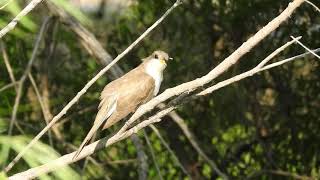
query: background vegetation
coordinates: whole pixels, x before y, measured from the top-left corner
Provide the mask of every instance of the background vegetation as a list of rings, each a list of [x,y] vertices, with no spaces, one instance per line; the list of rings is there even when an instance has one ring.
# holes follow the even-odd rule
[[[320,61],[310,55],[302,59],[262,73],[222,89],[210,95],[185,104],[177,110],[195,136],[201,148],[217,165],[221,171],[233,179],[270,179],[319,178],[320,174],[320,76],[319,69]],[[196,0],[185,0],[183,5],[177,9],[153,32],[118,64],[126,72],[138,65],[141,59],[157,49],[166,50],[174,59],[167,68],[161,90],[177,85],[204,75],[230,54],[254,33],[280,13],[291,1],[263,0]],[[102,67],[84,48],[75,34],[48,10],[47,5],[43,3],[24,18],[18,26],[1,40],[3,49],[0,59],[0,89],[11,82],[3,56],[5,50],[11,65],[14,76],[18,80],[23,74],[31,55],[39,29],[46,16],[52,16],[50,25],[45,34],[31,71],[48,110],[48,114],[56,115],[66,104]],[[174,0],[151,1],[147,0],[131,1],[130,6],[121,6],[121,11],[108,11],[101,7],[100,12],[83,13],[64,1],[56,0],[54,2],[70,13],[96,36],[105,49],[113,57],[120,53],[173,4]],[[111,79],[106,75],[96,83],[67,114],[54,129],[50,136],[44,136],[41,140],[7,176],[44,163],[75,150],[90,129],[92,121],[97,111],[99,93]],[[16,95],[15,87],[0,91],[0,167],[6,165],[46,124],[34,89],[28,78],[23,87],[22,96],[17,115],[17,124],[14,128],[12,137],[7,135]],[[42,177],[39,179],[76,179],[82,176],[86,179],[137,179],[139,166],[136,147],[130,138],[103,150],[92,156],[88,163],[78,162],[64,169]],[[218,80],[233,76],[253,67],[278,47],[290,40],[290,35],[303,36],[302,40],[308,47],[319,48],[320,17],[318,12],[308,4],[303,4],[291,18],[276,31],[270,35],[258,46]],[[180,129],[168,116],[160,123],[156,124],[161,134],[177,156],[179,160],[194,179],[218,179],[219,177],[209,164],[198,155]],[[145,132],[149,138],[160,170],[164,179],[187,179],[187,175],[177,166],[173,157],[150,128],[146,128]],[[27,3],[13,0],[0,13],[0,28],[4,27]],[[158,179],[158,174],[148,146],[141,131],[139,137],[147,155],[148,169],[148,179]],[[274,60],[279,60],[305,52],[300,46],[291,46]],[[119,130],[120,124],[103,132],[98,136],[102,137]],[[8,1],[0,1],[2,5]]]

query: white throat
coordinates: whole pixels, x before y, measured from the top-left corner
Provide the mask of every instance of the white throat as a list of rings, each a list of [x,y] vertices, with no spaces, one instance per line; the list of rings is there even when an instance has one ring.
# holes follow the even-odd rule
[[[148,63],[147,61],[146,69],[146,73],[152,77],[155,81],[154,97],[155,96],[158,94],[162,80],[163,80],[163,70],[165,69],[166,65],[161,63],[159,60],[155,59],[151,59]]]

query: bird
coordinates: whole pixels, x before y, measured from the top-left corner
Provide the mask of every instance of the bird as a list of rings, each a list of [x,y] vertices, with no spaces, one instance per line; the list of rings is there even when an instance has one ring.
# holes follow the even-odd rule
[[[149,56],[143,59],[142,58],[143,62],[138,66],[122,76],[106,85],[101,93],[100,98],[100,103],[98,107],[98,112],[92,127],[87,135],[81,144],[73,158],[74,159],[79,155],[81,151],[84,147],[94,135],[102,125],[102,130],[106,129],[115,124],[128,115],[133,112],[141,105],[147,102],[151,99],[158,94],[163,77],[163,72],[167,66],[167,62],[172,59],[167,53],[161,50],[156,50]]]

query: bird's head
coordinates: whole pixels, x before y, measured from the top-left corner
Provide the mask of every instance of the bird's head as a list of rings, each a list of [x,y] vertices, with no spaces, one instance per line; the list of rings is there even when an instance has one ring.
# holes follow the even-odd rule
[[[146,57],[147,62],[146,62],[150,68],[150,66],[155,70],[162,71],[166,68],[168,60],[172,60],[166,52],[159,50],[155,50],[147,59]]]

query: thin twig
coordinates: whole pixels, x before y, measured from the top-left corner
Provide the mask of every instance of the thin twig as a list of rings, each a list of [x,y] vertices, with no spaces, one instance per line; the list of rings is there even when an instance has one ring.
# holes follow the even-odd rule
[[[42,0],[32,0],[16,17],[0,31],[0,39],[11,30],[14,28],[21,19],[23,17],[26,15],[38,5]]]
[[[47,18],[45,18],[42,24],[41,28],[37,37],[33,51],[31,57],[23,74],[19,81],[18,87],[18,91],[15,99],[15,103],[13,109],[11,120],[8,133],[10,136],[12,133],[14,123],[15,125],[16,117],[17,113],[20,102],[23,86],[29,72],[36,57],[43,35],[46,29],[46,26],[49,20],[48,16]]]
[[[12,0],[8,0],[4,5],[0,7],[0,10],[4,9]]]
[[[256,66],[256,68],[260,68],[264,66],[266,64],[278,54],[288,47],[293,44],[296,40],[292,40],[290,41],[278,48],[269,55]],[[296,38],[297,40],[301,39],[301,36],[300,36]]]
[[[138,167],[139,165],[139,172],[138,170],[139,180],[147,180],[148,178],[148,169],[149,169],[147,160],[148,160],[147,156],[144,150],[143,145],[141,141],[138,136],[139,135],[134,134],[130,137],[137,150],[137,158],[139,162]]]
[[[278,48],[269,55],[258,64],[257,66],[250,70],[233,77],[226,80],[220,82],[204,90],[197,94],[199,96],[205,95],[211,93],[216,90],[227,85],[235,82],[257,73],[261,71],[261,70],[264,66],[267,63],[273,58],[281,52],[286,48],[293,44],[296,40],[296,39],[290,41]],[[298,37],[299,39],[302,37]]]
[[[254,173],[248,177],[246,178],[249,179],[257,179],[258,177],[259,176],[263,174],[267,174],[267,173],[276,175],[281,176],[291,177],[291,178],[299,180],[315,180],[318,178],[315,178],[303,175],[298,175],[298,174],[285,171],[281,170],[268,170],[264,169]]]
[[[39,140],[41,136],[49,130],[63,115],[67,113],[67,112],[79,99],[83,94],[85,94],[88,89],[102,76],[115,64],[121,59],[129,52],[141,41],[156,27],[177,7],[181,4],[181,0],[177,0],[157,21],[153,24],[141,35],[128,47],[120,54],[108,65],[104,68],[93,78],[86,84],[82,90],[78,92],[76,96],[56,115],[44,129],[23,149],[5,169],[7,173],[14,165],[33,144]]]
[[[12,68],[9,61],[8,54],[7,54],[5,46],[2,40],[0,38],[0,46],[4,61],[4,62],[6,66],[6,68],[8,72],[11,82],[15,85],[17,84]],[[17,86],[16,85],[15,88],[17,94],[18,90]]]
[[[48,116],[46,114],[44,104],[42,97],[43,96],[41,96],[35,81],[33,77],[30,72],[29,72],[28,76],[31,83],[35,92],[39,103],[42,111],[42,113],[44,117],[46,124],[48,124],[50,119],[48,119]],[[50,130],[49,130],[48,134],[49,138],[49,142],[51,146],[52,147],[53,147],[52,134]]]
[[[172,156],[176,165],[180,167],[183,172],[191,179],[192,179],[191,176],[181,163],[178,158],[174,152],[170,147],[168,144],[161,135],[159,131],[155,126],[151,124],[149,127],[153,130],[160,140],[165,147]]]
[[[158,176],[160,180],[164,180],[163,179],[159,165],[158,165],[154,150],[153,149],[152,145],[149,139],[148,137],[147,139],[147,135],[145,130],[143,128],[143,131],[145,139],[150,151],[152,157],[153,163],[155,166]]]
[[[200,147],[195,137],[191,131],[189,129],[187,125],[181,117],[177,116],[177,114],[173,111],[169,113],[173,119],[174,122],[180,127],[187,138],[191,144],[194,149],[196,150],[200,157],[204,159],[216,173],[224,179],[229,179],[227,175],[220,170],[215,162],[211,159],[209,157]]]
[[[319,8],[314,4],[310,1],[309,0],[305,0],[306,2],[312,6],[320,13],[320,8]]]
[[[299,41],[299,39],[292,36],[289,36],[301,46],[311,53],[316,57],[319,59],[320,59],[320,56],[318,55],[310,49],[304,45],[304,44]]]
[[[0,92],[1,92],[9,88],[14,87],[19,83],[17,82],[15,83],[11,83],[6,85],[1,88],[0,87]]]

